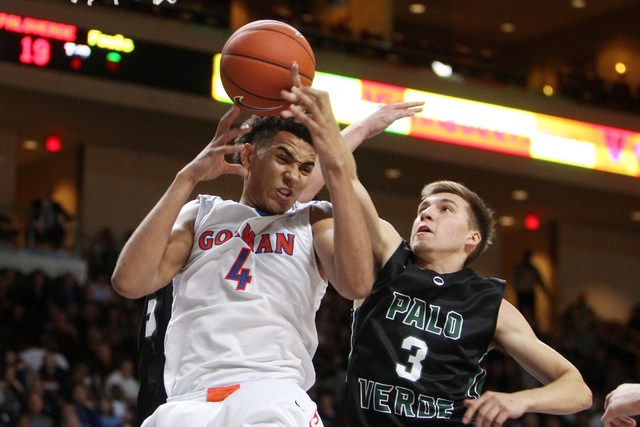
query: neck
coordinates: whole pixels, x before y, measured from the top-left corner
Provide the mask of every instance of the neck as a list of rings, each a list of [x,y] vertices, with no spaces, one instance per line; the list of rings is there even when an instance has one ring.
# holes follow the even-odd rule
[[[464,262],[466,258],[466,254],[464,257],[457,254],[453,254],[446,256],[439,255],[434,257],[434,254],[417,253],[413,252],[416,258],[415,263],[418,267],[424,270],[431,270],[441,274],[447,274],[456,272],[462,270],[464,267]]]

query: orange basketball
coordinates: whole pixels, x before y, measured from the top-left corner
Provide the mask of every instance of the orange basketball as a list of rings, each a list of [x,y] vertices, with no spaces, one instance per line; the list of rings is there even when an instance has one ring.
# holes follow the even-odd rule
[[[303,85],[311,86],[315,73],[315,57],[307,40],[293,27],[285,23],[273,20],[259,20],[247,24],[235,31],[225,44],[222,50],[220,66],[221,81],[229,97],[241,108],[253,114],[274,116],[290,105],[280,95],[281,90],[290,89],[292,85],[290,67],[295,60],[298,64],[300,77]]]

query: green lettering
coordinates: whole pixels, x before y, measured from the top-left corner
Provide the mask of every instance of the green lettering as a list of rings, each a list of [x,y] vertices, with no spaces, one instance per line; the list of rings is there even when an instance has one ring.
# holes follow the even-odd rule
[[[437,335],[440,335],[442,331],[442,328],[436,325],[439,316],[440,306],[430,305],[430,315],[428,324],[426,328],[426,331],[433,333]]]
[[[413,410],[412,406],[415,400],[415,396],[412,390],[402,387],[396,385],[396,398],[394,412],[398,415],[404,415],[408,417],[415,417],[415,414]]]
[[[365,379],[359,378],[358,381],[360,385],[360,404],[362,409],[368,409],[371,400],[373,388],[374,388],[374,383]]]
[[[417,418],[433,418],[436,414],[436,407],[435,400],[433,397],[422,395],[420,395],[418,399],[419,406],[418,407],[418,411]]]
[[[456,340],[460,338],[462,329],[463,319],[462,315],[456,312],[448,312],[447,318],[444,330],[444,335],[448,338]]]
[[[412,325],[420,329],[424,329],[424,326],[426,314],[426,303],[419,299],[414,299],[414,302],[404,320],[404,323],[410,326]]]
[[[451,417],[454,406],[454,402],[446,399],[438,398],[436,404],[438,412],[437,418],[442,419],[450,419]]]
[[[376,383],[374,388],[374,392],[373,401],[374,405],[373,410],[384,413],[391,413],[391,410],[388,404],[389,395],[393,388],[394,387],[390,385]]]
[[[394,299],[391,304],[386,315],[386,318],[392,320],[394,319],[397,313],[404,313],[408,310],[411,299],[410,297],[396,292],[394,292]]]

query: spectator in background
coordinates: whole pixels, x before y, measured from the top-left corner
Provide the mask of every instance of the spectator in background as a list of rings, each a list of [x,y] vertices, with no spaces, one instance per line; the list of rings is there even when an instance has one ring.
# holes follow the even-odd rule
[[[55,249],[60,249],[63,243],[65,235],[64,225],[66,221],[72,220],[72,216],[63,209],[61,205],[52,199],[53,187],[47,187],[44,191],[41,197],[33,201],[30,206],[28,215],[27,236],[28,245],[33,246],[41,244],[49,244]]]
[[[89,265],[92,277],[103,275],[110,278],[114,269],[121,249],[116,240],[110,227],[106,227],[101,228],[96,239],[90,248],[89,261]]]
[[[110,373],[106,380],[104,393],[108,397],[112,398],[112,390],[114,385],[118,385],[122,391],[126,400],[132,404],[135,404],[139,389],[139,383],[134,377],[134,364],[132,360],[128,358],[122,360],[117,369]]]
[[[4,367],[4,372],[2,378],[0,378],[0,426],[9,425],[15,422],[20,414],[21,407],[21,403],[24,398],[25,390],[25,385],[18,379],[16,367],[12,365]]]
[[[89,388],[82,384],[75,384],[73,388],[71,396],[75,413],[80,422],[83,427],[101,427],[100,419],[95,399]]]
[[[113,303],[117,297],[110,283],[110,277],[104,273],[98,273],[88,282],[85,291],[85,301],[92,302],[104,307],[111,303]]]
[[[523,253],[523,258],[514,270],[512,283],[517,295],[518,308],[531,323],[535,317],[535,311],[536,307],[535,300],[535,295],[536,289],[541,289],[548,297],[552,297],[548,289],[538,270],[531,262],[532,253],[532,249],[526,249]]]
[[[85,426],[80,419],[76,412],[74,403],[66,403],[66,402],[62,404],[61,413],[61,426],[64,427],[85,427]]]
[[[32,427],[54,427],[55,421],[53,417],[45,412],[44,411],[45,406],[42,395],[37,392],[30,392],[27,401],[27,410],[24,414],[27,416]]]
[[[67,273],[54,280],[53,293],[52,297],[54,302],[71,317],[76,317],[79,313],[80,307],[82,304],[83,293],[80,289],[78,282],[75,276],[71,273]]]
[[[59,365],[55,353],[51,352],[48,352],[44,355],[42,365],[38,372],[38,377],[42,380],[44,388],[47,392],[57,397],[61,397],[67,394],[68,389],[69,371]]]
[[[114,413],[112,402],[106,397],[101,397],[98,402],[99,420],[100,418],[101,427],[120,427],[124,422],[122,417]]]

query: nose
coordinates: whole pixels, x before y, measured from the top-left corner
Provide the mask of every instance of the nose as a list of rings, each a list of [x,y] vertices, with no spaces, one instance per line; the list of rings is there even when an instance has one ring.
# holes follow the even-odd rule
[[[291,185],[299,182],[300,180],[300,171],[298,170],[298,166],[294,164],[293,164],[286,170],[284,175],[285,181],[287,184]]]
[[[428,219],[432,219],[432,213],[431,206],[428,206],[421,211],[419,216],[421,220]]]

